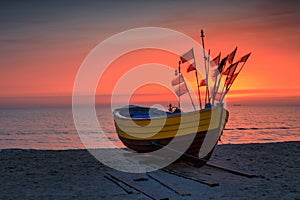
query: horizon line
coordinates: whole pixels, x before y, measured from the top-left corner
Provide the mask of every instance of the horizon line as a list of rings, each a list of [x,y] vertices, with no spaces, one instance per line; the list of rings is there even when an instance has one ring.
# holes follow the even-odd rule
[[[18,98],[10,97],[4,99],[0,97],[0,108],[17,108],[40,107],[72,107],[72,96],[36,96],[34,97],[27,97],[23,98],[17,97]],[[264,105],[268,104],[269,105],[293,105],[300,106],[300,95],[295,96],[265,96],[261,97],[253,96],[229,97],[226,98],[226,103],[230,104],[259,105],[259,104]],[[173,99],[162,98],[156,99],[146,99],[148,98],[140,100],[135,100],[129,103],[130,104],[152,105],[153,104],[175,103],[178,102]],[[111,105],[111,99],[109,98],[102,99],[100,100],[96,97],[94,102],[95,106],[104,106]],[[128,104],[127,102],[121,99],[117,104],[123,105]],[[86,105],[86,103],[83,99],[81,105]],[[107,97],[109,95],[103,95]]]
[[[296,91],[300,91],[300,88],[277,88],[271,89],[263,88],[261,89],[249,89],[233,90],[228,93],[229,96],[240,95],[247,96],[247,95],[251,96],[260,95],[267,95],[271,97],[296,97],[300,96],[300,93],[291,94],[275,95],[277,91],[278,92],[283,90]],[[74,95],[72,94],[25,94],[21,95],[0,95],[0,98],[27,98],[46,97],[71,97]],[[170,95],[167,93],[162,92],[158,92],[156,93],[135,93],[134,95],[142,96],[145,95],[150,95],[148,96],[157,95]],[[92,96],[111,96],[113,95],[120,96],[126,96],[129,94],[113,94],[108,93],[104,94],[96,94]],[[90,95],[83,94],[79,96],[90,96],[92,95]]]

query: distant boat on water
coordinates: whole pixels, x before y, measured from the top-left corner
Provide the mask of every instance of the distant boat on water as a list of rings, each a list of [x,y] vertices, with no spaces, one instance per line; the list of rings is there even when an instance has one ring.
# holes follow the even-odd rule
[[[135,105],[129,105],[113,110],[115,128],[118,136],[125,146],[132,150],[142,153],[152,152],[165,147],[176,138],[175,145],[189,145],[179,158],[179,160],[198,161],[206,162],[211,157],[212,153],[222,134],[229,117],[229,113],[224,106],[223,101],[225,96],[229,91],[231,86],[243,67],[251,53],[240,58],[237,62],[233,62],[237,50],[237,46],[233,51],[221,60],[220,58],[221,54],[210,61],[203,50],[206,75],[205,79],[199,81],[195,61],[193,48],[180,57],[178,69],[175,72],[176,77],[172,81],[172,85],[176,86],[175,92],[179,98],[178,103],[178,107],[172,107],[171,103],[167,112],[159,109],[139,106]],[[181,64],[190,61],[194,64],[188,65],[187,72],[194,71],[196,76],[198,89],[199,105],[199,109],[196,109],[181,71]],[[194,111],[187,112],[183,112],[180,107],[180,95],[189,94]],[[205,87],[206,87],[204,106],[203,108],[201,104],[200,91],[199,87]],[[214,81],[212,86],[211,93],[209,91],[209,74]],[[204,48],[204,34],[201,30],[202,43]],[[238,64],[242,65],[238,70]],[[225,67],[228,62],[229,66]],[[175,151],[177,149],[169,149]]]

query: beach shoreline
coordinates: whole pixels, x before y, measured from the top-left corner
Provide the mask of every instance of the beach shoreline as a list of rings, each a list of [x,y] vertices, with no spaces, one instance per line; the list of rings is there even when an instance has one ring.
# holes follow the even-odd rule
[[[213,155],[209,162],[229,168],[257,175],[259,177],[249,178],[240,176],[205,166],[201,168],[196,168],[188,165],[176,164],[171,167],[177,170],[182,170],[186,174],[193,177],[205,179],[219,183],[219,186],[213,187],[165,173],[161,170],[149,173],[155,176],[160,177],[165,181],[191,194],[187,196],[181,196],[168,188],[149,180],[144,182],[141,187],[149,188],[157,186],[155,190],[171,199],[195,199],[201,195],[205,199],[267,199],[271,198],[290,199],[300,199],[300,141],[293,142],[269,143],[247,144],[235,144],[217,145]],[[86,150],[43,150],[21,149],[2,149],[0,152],[0,168],[2,188],[0,195],[0,199],[122,199],[149,199],[148,196],[135,190],[132,194],[129,194],[116,184],[105,177],[108,173],[117,172],[106,166],[97,160]],[[103,149],[103,154],[110,149]]]

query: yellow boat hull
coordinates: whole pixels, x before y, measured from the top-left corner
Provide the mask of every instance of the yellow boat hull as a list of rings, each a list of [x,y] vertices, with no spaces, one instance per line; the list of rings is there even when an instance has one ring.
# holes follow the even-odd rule
[[[220,137],[228,119],[229,114],[227,110],[222,107],[214,108],[191,112],[159,117],[155,116],[151,118],[135,118],[124,112],[122,113],[123,109],[117,109],[114,113],[114,119],[116,130],[120,139],[124,144],[124,145],[133,150],[139,152],[150,152],[155,151],[167,145],[176,138],[175,142],[179,145],[189,144],[189,146],[183,154],[182,158],[190,160],[193,157],[208,159],[212,152]]]

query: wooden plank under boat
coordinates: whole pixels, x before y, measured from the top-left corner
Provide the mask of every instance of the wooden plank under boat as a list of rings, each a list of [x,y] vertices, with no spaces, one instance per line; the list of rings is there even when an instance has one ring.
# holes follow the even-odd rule
[[[179,159],[193,161],[198,160],[195,158],[208,160],[212,154],[213,150],[219,139],[228,120],[229,113],[222,105],[212,108],[190,112],[170,113],[158,109],[131,105],[116,109],[113,111],[115,126],[118,136],[125,146],[135,151],[143,153],[155,151],[170,143],[175,138],[176,138],[175,142],[179,145],[190,144],[188,147]]]

